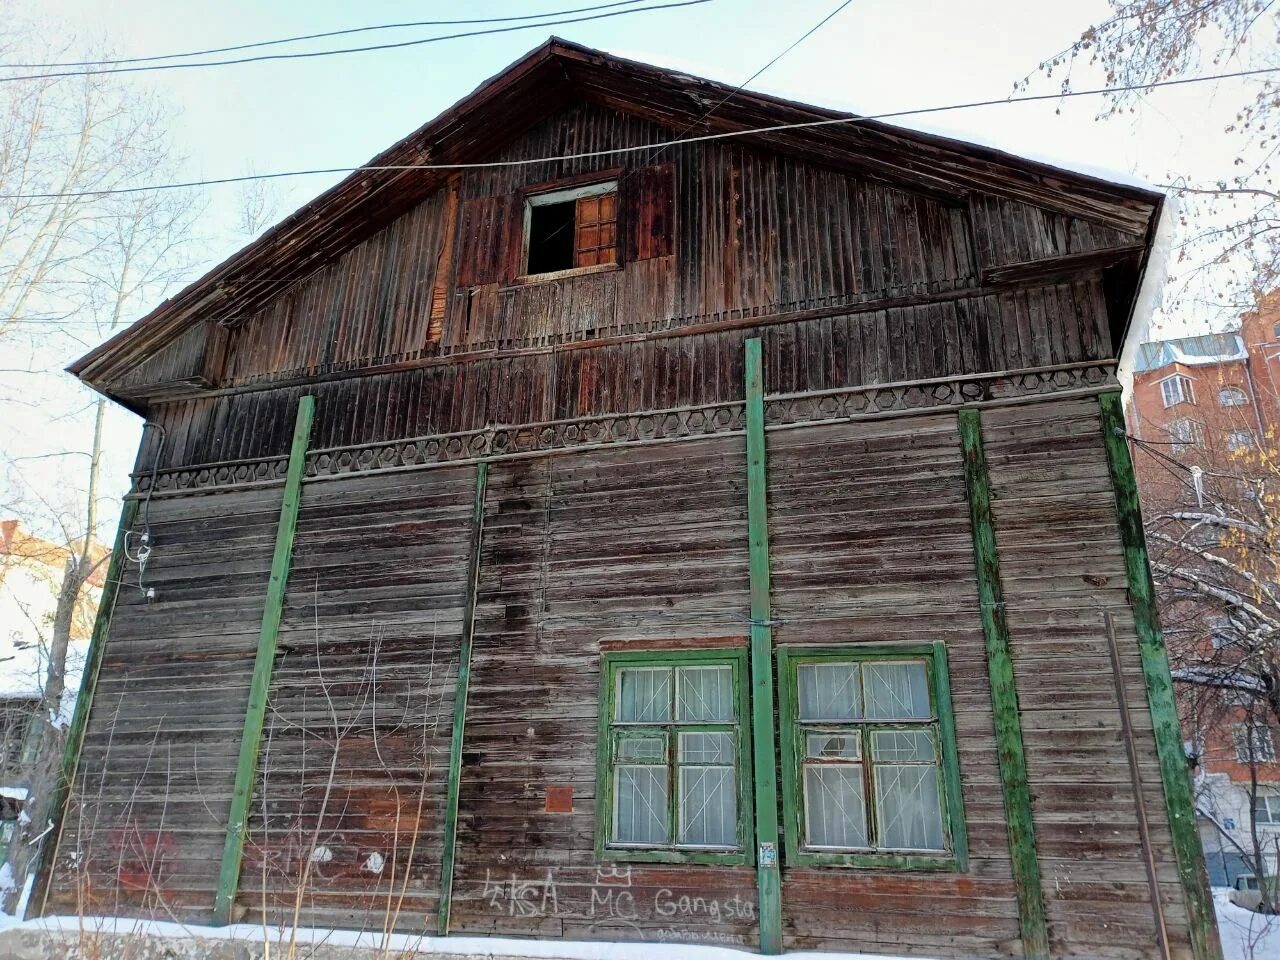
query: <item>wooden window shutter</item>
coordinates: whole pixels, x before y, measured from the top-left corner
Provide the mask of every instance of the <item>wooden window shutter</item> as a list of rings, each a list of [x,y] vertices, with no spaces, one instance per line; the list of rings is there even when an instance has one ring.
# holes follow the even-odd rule
[[[429,319],[426,339],[428,344],[437,344],[441,341],[449,294],[452,288],[453,256],[458,233],[458,185],[455,179],[447,188],[445,203],[443,237],[434,275]]]
[[[672,255],[674,251],[675,211],[675,176],[673,163],[665,163],[636,169],[630,172],[623,181],[624,228],[627,236],[625,260],[642,260]]]
[[[509,244],[512,233],[511,224],[515,218],[516,198],[512,196],[496,196],[467,200],[462,207],[459,256],[458,285],[468,287],[497,282],[503,278],[509,258]]]

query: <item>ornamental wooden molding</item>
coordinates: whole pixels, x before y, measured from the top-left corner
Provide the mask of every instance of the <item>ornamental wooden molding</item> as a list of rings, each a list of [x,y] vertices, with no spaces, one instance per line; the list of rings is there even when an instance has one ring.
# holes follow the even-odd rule
[[[312,480],[392,470],[420,469],[449,464],[551,454],[574,449],[686,440],[715,435],[746,432],[745,401],[735,400],[707,405],[510,426],[310,450],[306,459],[306,479]],[[765,398],[765,427],[771,430],[822,422],[914,415],[964,406],[1030,402],[1050,396],[1090,395],[1119,389],[1114,360],[1010,372],[776,395]],[[284,455],[254,460],[192,465],[157,472],[136,472],[130,495],[173,494],[283,483],[289,460]]]

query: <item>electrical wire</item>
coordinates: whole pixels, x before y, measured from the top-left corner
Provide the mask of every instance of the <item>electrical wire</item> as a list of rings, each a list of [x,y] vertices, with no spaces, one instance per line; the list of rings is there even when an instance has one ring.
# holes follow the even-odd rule
[[[689,144],[730,139],[754,135],[833,126],[851,126],[864,123],[969,109],[1155,89],[1244,77],[1280,73],[1280,66],[1138,84],[983,100],[893,111],[873,115],[841,117],[781,124],[681,138],[648,144],[533,158],[467,163],[437,164],[366,165],[298,170],[90,191],[72,191],[53,193],[0,194],[0,200],[56,199],[138,193],[154,190],[181,189],[304,176],[383,171],[444,171],[504,168],[632,153]]]
[[[406,41],[327,50],[269,54],[212,61],[125,66],[98,70],[82,70],[47,72],[0,77],[0,83],[30,80],[43,80],[68,77],[101,75],[210,67],[279,60],[303,59],[383,50],[400,49],[462,38],[489,35],[593,21],[646,12],[679,8],[709,3],[713,0],[678,0],[644,7],[633,7],[589,15],[457,33]]]
[[[502,17],[402,22],[372,25],[226,46],[179,53],[115,59],[37,63],[22,63],[0,64],[0,69],[56,69],[66,67],[107,66],[150,62],[210,55],[376,31],[420,27],[469,25],[514,22],[562,16],[637,4],[647,0],[615,0],[615,2],[539,13]]]
[[[690,130],[707,119],[713,113],[741,91],[750,83],[778,62],[850,4],[854,0],[845,0],[797,39],[743,81],[722,99],[681,129],[676,135],[677,139],[684,136]],[[573,226],[572,222],[566,222],[549,234],[540,243],[546,243],[557,237]],[[631,177],[635,175],[635,169],[623,173],[617,183],[618,190]],[[652,164],[657,162],[667,148],[664,147],[655,151],[648,159],[648,163]]]

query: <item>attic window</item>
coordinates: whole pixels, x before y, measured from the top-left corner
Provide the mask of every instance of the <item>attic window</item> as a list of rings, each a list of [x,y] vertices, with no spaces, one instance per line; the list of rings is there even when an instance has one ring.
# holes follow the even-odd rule
[[[577,269],[617,264],[617,182],[609,181],[576,188],[535,194],[526,198],[524,217],[524,275],[542,275]]]

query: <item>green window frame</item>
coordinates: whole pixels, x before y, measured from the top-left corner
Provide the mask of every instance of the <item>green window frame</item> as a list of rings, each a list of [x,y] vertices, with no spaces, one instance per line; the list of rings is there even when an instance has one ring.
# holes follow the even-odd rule
[[[785,852],[790,865],[953,871],[968,870],[967,838],[945,645],[938,643],[918,645],[837,645],[780,648],[777,653]],[[880,820],[881,786],[887,798],[895,777],[902,782],[904,769],[930,768],[935,769],[941,842],[927,847],[894,847],[884,841],[897,826]],[[864,708],[867,685],[886,672],[874,670],[876,664],[909,663],[922,665],[929,708],[917,699],[899,715],[867,717]],[[847,843],[810,843],[809,809],[836,795],[827,785],[848,786],[853,797],[860,783],[863,822],[861,839],[842,820],[819,827],[833,836],[843,829]],[[844,675],[857,691],[850,693],[849,716],[800,718],[800,672],[808,667],[804,682],[816,684],[824,667],[832,679]],[[932,757],[924,753],[932,742]]]
[[[754,863],[754,832],[748,688],[746,648],[722,649],[613,652],[603,655],[598,739],[596,856],[598,860],[746,865]],[[711,821],[682,809],[682,801],[703,788],[703,797],[724,801],[725,789],[705,786],[712,776],[721,779],[731,767],[734,785],[728,792],[736,804],[732,842],[692,842],[687,832]],[[636,827],[620,827],[620,811],[634,810],[637,778],[666,791],[661,824],[652,805],[647,806],[647,826],[652,830],[665,829],[664,836],[630,840],[624,835]],[[679,699],[685,690],[697,688],[707,668],[729,670],[729,702],[705,710],[713,719],[690,717],[698,712]],[[640,708],[633,690],[642,688],[653,693]]]

